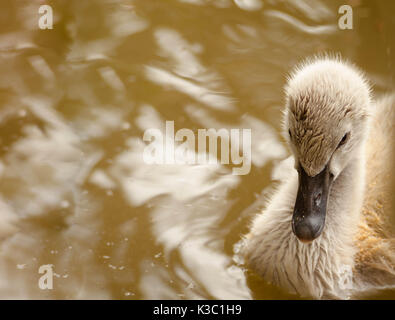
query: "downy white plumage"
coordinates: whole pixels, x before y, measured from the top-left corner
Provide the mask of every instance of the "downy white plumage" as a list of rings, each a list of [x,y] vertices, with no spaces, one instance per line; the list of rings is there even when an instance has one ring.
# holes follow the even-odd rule
[[[282,182],[269,200],[265,210],[254,217],[249,234],[245,237],[243,252],[249,267],[272,283],[304,296],[316,298],[353,298],[375,289],[395,287],[395,239],[390,232],[389,215],[393,212],[390,206],[390,190],[394,134],[395,96],[386,96],[376,103],[372,101],[370,88],[364,76],[356,67],[337,58],[329,57],[318,57],[304,62],[291,73],[285,90],[286,98],[284,117],[284,134],[292,152],[294,164],[287,167],[287,179]]]

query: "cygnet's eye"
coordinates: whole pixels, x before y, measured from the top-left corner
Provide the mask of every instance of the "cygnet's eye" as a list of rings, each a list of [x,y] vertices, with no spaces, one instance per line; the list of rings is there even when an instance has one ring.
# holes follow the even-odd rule
[[[339,143],[337,147],[337,149],[346,143],[348,139],[349,135],[349,133],[346,133],[343,137],[341,141]]]

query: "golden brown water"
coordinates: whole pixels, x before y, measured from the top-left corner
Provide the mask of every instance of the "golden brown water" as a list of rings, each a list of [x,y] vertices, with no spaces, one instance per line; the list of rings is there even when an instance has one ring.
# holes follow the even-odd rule
[[[287,71],[305,56],[324,51],[339,51],[366,71],[377,93],[393,90],[395,70],[394,1],[374,1],[145,0],[70,1],[0,1],[0,298],[123,299],[274,299],[297,298],[269,285],[242,269],[234,255],[235,246],[248,228],[249,218],[263,206],[260,196],[271,184],[271,174],[277,163],[289,154],[280,137],[283,88]],[[142,161],[143,133],[147,128],[162,128],[166,120],[174,120],[176,128],[252,128],[252,167],[249,175],[235,176],[216,167],[179,165],[148,165]],[[354,6],[354,30],[340,30],[337,25],[339,6],[346,3]],[[53,30],[39,30],[38,25],[38,6],[50,3],[54,13]],[[38,267],[52,263],[55,274],[53,290],[40,290]],[[387,291],[370,298],[395,298],[395,292]]]

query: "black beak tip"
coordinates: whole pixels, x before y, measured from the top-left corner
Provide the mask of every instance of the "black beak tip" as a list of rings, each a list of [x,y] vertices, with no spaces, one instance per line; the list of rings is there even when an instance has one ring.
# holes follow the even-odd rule
[[[293,231],[296,236],[301,242],[308,243],[312,242],[314,240],[318,237],[319,237],[322,232],[323,226],[324,226],[323,222],[319,221],[308,221],[311,220],[315,220],[313,219],[305,219],[298,222],[293,221],[292,226]]]
[[[309,176],[301,166],[299,172],[299,185],[292,218],[292,230],[296,237],[302,242],[310,242],[320,236],[324,228],[329,192],[331,184],[330,173],[327,165],[320,173],[314,176]]]

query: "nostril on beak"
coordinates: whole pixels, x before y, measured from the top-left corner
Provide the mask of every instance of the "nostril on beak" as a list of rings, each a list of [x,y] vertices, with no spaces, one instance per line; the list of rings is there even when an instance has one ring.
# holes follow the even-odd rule
[[[322,193],[320,192],[321,193],[316,194],[313,200],[314,200],[314,205],[318,207],[320,205],[321,201]]]
[[[314,204],[317,208],[321,203],[321,199],[322,193],[320,192],[316,194],[313,200],[314,200]]]

